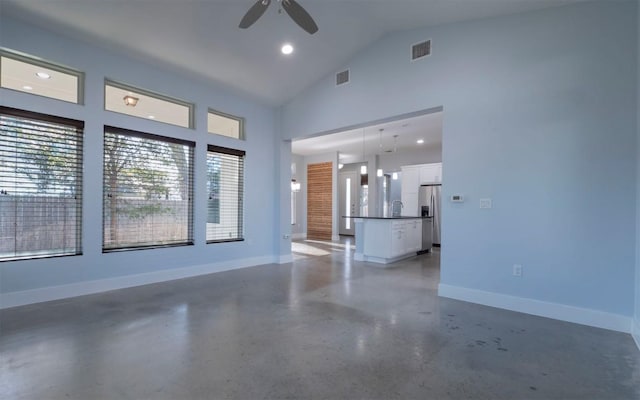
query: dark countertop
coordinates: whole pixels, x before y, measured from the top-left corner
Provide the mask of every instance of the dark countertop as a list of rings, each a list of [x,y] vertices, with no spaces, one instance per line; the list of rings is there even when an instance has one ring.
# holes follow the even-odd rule
[[[409,219],[432,219],[433,217],[408,216],[388,217],[370,217],[350,216],[343,216],[342,218],[360,219],[364,219],[385,220],[390,220]]]

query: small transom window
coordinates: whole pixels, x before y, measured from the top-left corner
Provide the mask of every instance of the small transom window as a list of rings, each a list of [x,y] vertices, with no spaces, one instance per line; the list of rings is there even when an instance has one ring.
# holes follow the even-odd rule
[[[4,51],[0,51],[0,86],[4,88],[78,104],[82,104],[82,90],[84,73],[37,59]]]
[[[188,128],[193,128],[193,104],[189,103],[145,90],[110,81],[105,81],[105,108],[106,110],[161,122]]]
[[[214,134],[230,137],[243,140],[244,138],[244,122],[243,118],[237,117],[210,109],[208,113],[208,132]]]

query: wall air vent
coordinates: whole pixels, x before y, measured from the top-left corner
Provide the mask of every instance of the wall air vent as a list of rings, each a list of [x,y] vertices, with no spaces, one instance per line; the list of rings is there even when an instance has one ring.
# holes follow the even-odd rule
[[[431,40],[426,40],[426,41],[412,45],[411,52],[411,61],[415,60],[431,55]]]
[[[348,83],[350,78],[349,70],[348,69],[343,71],[336,74],[336,86],[342,85]]]

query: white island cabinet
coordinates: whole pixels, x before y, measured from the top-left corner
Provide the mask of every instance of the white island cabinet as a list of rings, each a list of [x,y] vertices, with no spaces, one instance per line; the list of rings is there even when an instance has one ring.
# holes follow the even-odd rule
[[[388,264],[408,257],[415,256],[417,252],[421,250],[422,240],[422,217],[377,218],[355,218],[356,232],[355,236],[356,242],[355,260],[373,262],[383,264]]]

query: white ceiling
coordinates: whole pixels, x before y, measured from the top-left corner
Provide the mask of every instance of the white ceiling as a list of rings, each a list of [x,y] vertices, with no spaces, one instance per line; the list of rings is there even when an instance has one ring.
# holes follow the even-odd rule
[[[354,159],[363,160],[363,131],[364,133],[364,151],[365,157],[377,154],[386,154],[391,152],[404,153],[430,147],[442,147],[442,136],[443,112],[436,112],[419,116],[326,135],[294,141],[292,145],[292,153],[304,156],[323,154],[334,152],[340,152],[340,159],[350,160]],[[417,139],[424,139],[424,144],[417,144]]]
[[[276,106],[285,103],[314,82],[345,67],[345,63],[359,51],[389,32],[521,12],[572,3],[578,0],[297,0],[317,22],[320,31],[311,36],[292,22],[286,13],[278,14],[278,5],[274,2],[256,24],[246,30],[238,29],[239,21],[256,0],[0,0],[1,14],[14,18],[19,18],[54,31],[71,35],[87,42],[112,48],[153,63],[160,63],[182,72],[230,86],[268,104]],[[295,53],[287,57],[279,53],[280,46],[286,40],[295,46]]]

